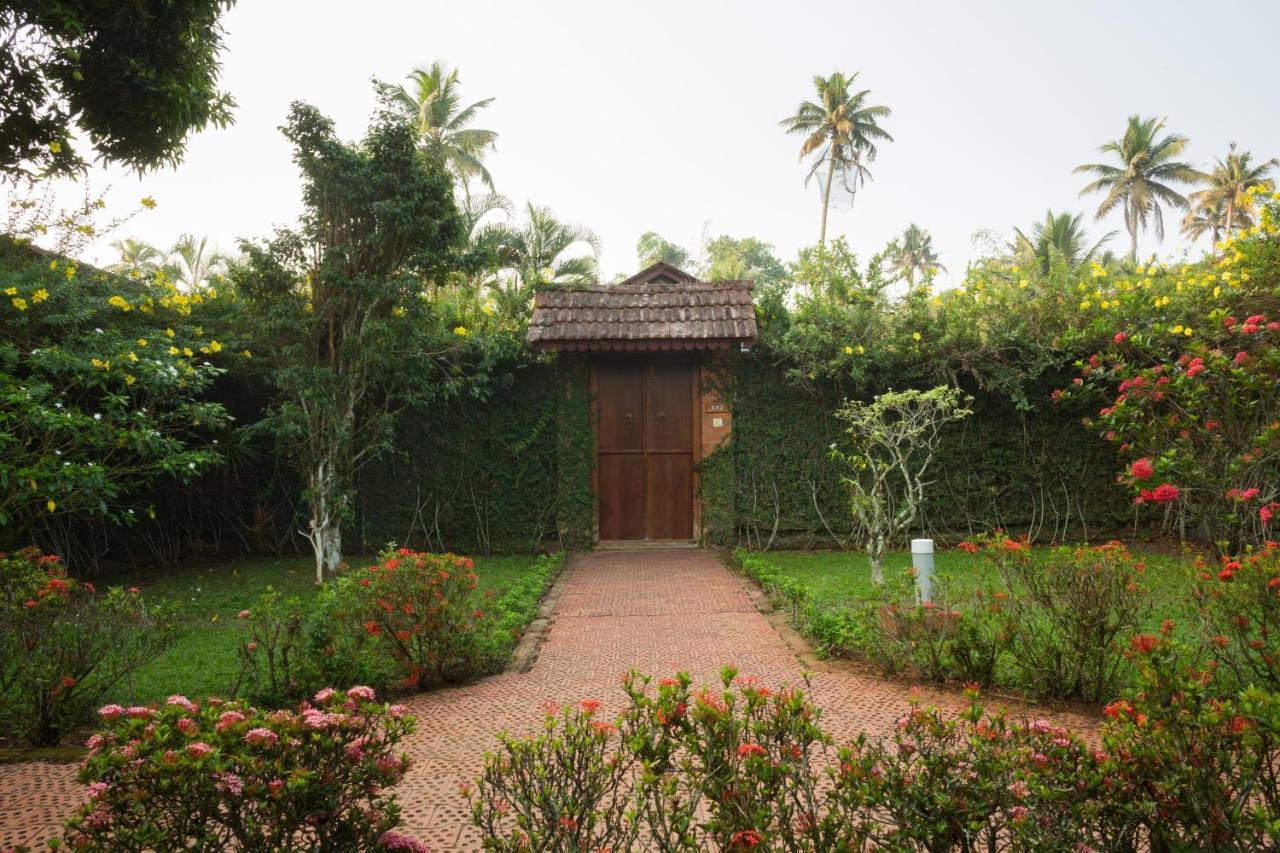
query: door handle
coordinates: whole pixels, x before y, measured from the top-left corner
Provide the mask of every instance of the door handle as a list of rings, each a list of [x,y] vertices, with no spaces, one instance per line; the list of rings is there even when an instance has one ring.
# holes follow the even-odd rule
[[[660,422],[665,421],[665,414],[664,412],[660,412],[657,416],[657,420]]]

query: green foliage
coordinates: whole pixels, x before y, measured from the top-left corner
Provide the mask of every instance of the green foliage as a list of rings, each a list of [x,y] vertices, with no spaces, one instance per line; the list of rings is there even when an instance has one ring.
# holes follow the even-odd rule
[[[559,373],[563,378],[564,386],[557,418],[557,477],[556,518],[562,546],[570,549],[589,547],[594,540],[595,529],[593,479],[596,451],[590,392],[590,375],[586,365],[580,362],[563,359]]]
[[[644,269],[659,261],[664,262],[672,266],[683,269],[688,263],[690,259],[688,251],[682,247],[667,240],[655,232],[650,231],[641,235],[636,244],[637,268]]]
[[[244,244],[247,262],[232,278],[244,308],[241,321],[251,329],[255,348],[268,357],[278,397],[268,421],[305,481],[310,511],[309,536],[316,554],[318,580],[336,570],[341,551],[341,524],[349,517],[351,479],[362,464],[389,446],[395,413],[408,404],[425,402],[466,383],[446,361],[465,336],[445,333],[424,294],[449,266],[463,232],[452,194],[452,181],[439,161],[420,155],[410,121],[385,102],[364,140],[355,146],[338,140],[332,122],[307,105],[294,103],[284,132],[295,147],[295,160],[302,172],[305,213],[300,231],[282,231],[266,245]]]
[[[115,277],[63,257],[40,252],[17,240],[0,240],[0,412],[0,525],[10,542],[51,541],[65,546],[59,534],[65,523],[92,518],[127,524],[150,512],[148,489],[165,478],[188,480],[220,461],[214,445],[228,419],[223,406],[205,399],[205,393],[233,356],[189,320],[191,306],[214,296],[203,288],[183,293],[162,276],[139,279]]]
[[[127,590],[117,587],[99,594],[92,584],[69,578],[58,558],[29,549],[12,555],[0,554],[0,723],[6,732],[34,745],[54,745],[68,731],[86,721],[90,709],[166,648],[174,638],[172,615],[166,608],[144,601],[135,587]]]
[[[100,160],[140,170],[180,162],[188,135],[210,125],[223,126],[231,122],[232,98],[216,88],[223,31],[218,20],[233,0],[174,0],[162,3],[118,3],[111,0],[70,0],[54,3],[37,0],[17,0],[0,9],[0,101],[6,105],[0,121],[0,175],[80,172],[86,168],[86,159],[76,147],[77,130],[85,134]]]

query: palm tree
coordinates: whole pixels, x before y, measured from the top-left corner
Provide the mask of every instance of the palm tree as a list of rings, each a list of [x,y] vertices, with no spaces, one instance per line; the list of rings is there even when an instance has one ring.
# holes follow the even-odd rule
[[[1082,224],[1082,215],[1066,213],[1055,214],[1049,209],[1043,222],[1034,224],[1029,238],[1023,231],[1015,228],[1014,252],[1026,262],[1035,264],[1047,276],[1055,262],[1061,262],[1070,271],[1093,260],[1107,242],[1113,238],[1116,232],[1110,231],[1091,246]]]
[[[164,260],[164,255],[158,248],[144,241],[128,238],[111,242],[111,246],[120,254],[120,260],[110,266],[110,270],[134,277],[149,275],[159,269]]]
[[[1240,215],[1251,213],[1252,207],[1249,190],[1256,188],[1269,193],[1275,191],[1275,182],[1267,176],[1280,162],[1275,158],[1255,164],[1250,151],[1237,151],[1237,143],[1231,142],[1226,158],[1218,158],[1214,167],[1205,178],[1209,186],[1191,195],[1195,201],[1207,209],[1221,209],[1223,214],[1223,230],[1229,235],[1242,224],[1239,220]],[[1215,232],[1215,246],[1218,237]]]
[[[1194,242],[1207,233],[1211,235],[1212,251],[1216,254],[1218,241],[1226,224],[1226,214],[1222,204],[1197,198],[1183,219],[1182,233]],[[1238,223],[1244,227],[1251,226],[1252,220],[1247,211],[1240,210],[1237,214]]]
[[[1175,159],[1187,146],[1188,138],[1175,134],[1160,136],[1165,121],[1154,118],[1144,119],[1136,115],[1130,117],[1124,137],[1100,146],[1099,152],[1116,155],[1119,164],[1085,164],[1076,168],[1074,172],[1094,174],[1097,178],[1081,191],[1081,195],[1094,192],[1106,192],[1105,196],[1096,213],[1096,219],[1102,218],[1119,206],[1123,206],[1125,224],[1130,236],[1130,258],[1136,260],[1138,231],[1147,227],[1148,219],[1153,220],[1158,239],[1163,240],[1164,228],[1161,203],[1181,209],[1187,208],[1187,199],[1170,187],[1169,183],[1192,183],[1202,179],[1203,175],[1187,163]]]
[[[173,278],[177,284],[192,287],[205,283],[214,276],[224,274],[229,260],[225,254],[215,251],[209,251],[207,237],[198,238],[191,234],[182,234],[170,250],[169,262],[166,266],[171,268]]]
[[[526,205],[527,222],[518,228],[505,223],[494,223],[481,229],[475,239],[477,243],[493,247],[500,274],[494,283],[495,289],[509,309],[522,310],[533,290],[549,285],[583,285],[596,283],[598,276],[599,239],[591,230],[583,226],[560,222],[550,210],[530,204]],[[580,245],[590,249],[590,254],[570,254],[571,250]]]
[[[408,77],[408,84],[389,89],[392,102],[411,116],[423,149],[438,154],[452,173],[461,183],[466,194],[470,179],[478,178],[492,190],[492,178],[482,161],[485,152],[495,146],[497,132],[468,127],[480,111],[492,103],[493,98],[487,98],[464,107],[460,105],[459,69],[450,69],[438,59],[428,67],[415,69]]]
[[[878,121],[891,115],[889,107],[867,105],[870,90],[850,91],[858,74],[847,76],[838,72],[827,78],[815,76],[813,81],[818,101],[802,101],[794,115],[782,120],[779,124],[790,134],[803,134],[805,138],[800,148],[800,160],[813,156],[812,163],[805,185],[825,164],[826,176],[823,190],[819,245],[824,244],[832,184],[838,175],[851,195],[871,175],[866,164],[875,160],[877,152],[875,141],[893,141],[891,136],[879,126]]]
[[[892,243],[889,250],[890,264],[900,278],[906,278],[909,286],[913,286],[916,274],[928,276],[946,268],[938,261],[938,257],[932,246],[932,235],[926,230],[913,223],[907,227],[902,236]]]

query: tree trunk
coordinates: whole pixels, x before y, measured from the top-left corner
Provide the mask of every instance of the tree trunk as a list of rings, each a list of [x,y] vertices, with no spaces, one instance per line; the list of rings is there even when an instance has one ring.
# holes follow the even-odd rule
[[[1233,199],[1228,199],[1226,209],[1225,230],[1228,237],[1232,234],[1235,215],[1235,208]]]
[[[829,162],[826,185],[823,193],[822,212],[820,226],[820,235],[819,246],[825,245],[825,237],[827,225],[828,210],[832,184],[834,177],[835,161],[832,157]]]
[[[871,581],[877,586],[882,585],[884,581],[883,566],[884,540],[878,535],[873,534],[867,541],[866,549],[870,565]]]
[[[1136,263],[1137,251],[1138,251],[1137,242],[1137,232],[1136,223],[1129,228],[1131,240],[1130,259]]]
[[[316,584],[320,585],[335,575],[341,562],[341,522],[338,510],[337,484],[332,464],[327,461],[320,461],[311,477],[310,500],[311,516],[307,536],[313,547],[316,565]]]

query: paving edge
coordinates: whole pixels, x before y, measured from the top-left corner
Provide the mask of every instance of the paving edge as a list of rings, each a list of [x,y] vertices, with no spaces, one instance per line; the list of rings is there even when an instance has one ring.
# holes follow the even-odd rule
[[[536,661],[543,641],[553,622],[552,614],[575,569],[575,559],[573,555],[569,555],[560,571],[542,598],[539,606],[538,615],[527,625],[515,650],[503,671],[507,673],[527,673]]]
[[[808,671],[826,671],[836,669],[831,661],[820,657],[815,649],[794,626],[786,614],[777,610],[768,596],[761,587],[738,567],[730,554],[721,551],[720,560],[739,581],[751,602],[780,637],[791,652]]]

